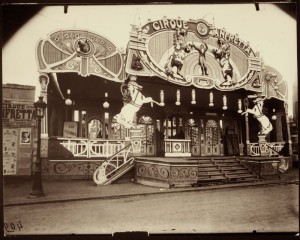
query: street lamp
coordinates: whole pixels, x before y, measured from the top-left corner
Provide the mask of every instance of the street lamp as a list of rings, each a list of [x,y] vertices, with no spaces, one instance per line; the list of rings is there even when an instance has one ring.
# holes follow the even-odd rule
[[[34,104],[38,126],[37,150],[37,154],[36,159],[34,166],[33,173],[33,182],[31,194],[32,195],[39,197],[44,196],[44,194],[42,184],[42,167],[40,155],[41,143],[41,121],[45,114],[45,110],[47,106],[47,104],[43,101],[43,97],[41,96],[40,96],[38,101],[34,103]]]

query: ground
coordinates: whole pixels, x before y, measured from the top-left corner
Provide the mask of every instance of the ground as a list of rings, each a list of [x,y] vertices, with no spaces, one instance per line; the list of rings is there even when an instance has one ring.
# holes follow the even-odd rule
[[[25,206],[4,207],[4,222],[7,224],[5,230],[9,230],[13,222],[16,229],[12,232],[5,231],[6,234],[68,234],[72,233],[79,234],[85,233],[100,234],[128,231],[146,231],[151,234],[158,233],[229,233],[245,232],[250,233],[254,231],[259,232],[299,232],[299,207],[298,184],[282,184],[278,185],[257,186],[238,188],[219,189],[203,191],[170,193],[142,196],[138,196],[114,199],[105,199],[44,204],[36,204]]]

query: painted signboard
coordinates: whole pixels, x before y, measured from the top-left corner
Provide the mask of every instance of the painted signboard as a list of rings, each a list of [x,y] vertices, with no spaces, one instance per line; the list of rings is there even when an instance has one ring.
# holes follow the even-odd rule
[[[139,76],[157,76],[170,82],[181,85],[188,86],[192,85],[199,88],[207,89],[216,88],[222,90],[232,90],[240,88],[244,88],[253,81],[255,81],[254,87],[256,91],[261,91],[261,85],[259,73],[262,71],[263,64],[258,52],[254,52],[249,43],[243,40],[236,34],[229,33],[223,29],[218,29],[214,25],[202,20],[193,20],[187,21],[179,19],[165,19],[149,22],[145,25],[138,28],[133,27],[130,37],[129,48],[126,66],[127,73]],[[139,60],[138,68],[131,66],[136,66]]]
[[[64,122],[63,137],[73,138],[78,136],[78,122]]]

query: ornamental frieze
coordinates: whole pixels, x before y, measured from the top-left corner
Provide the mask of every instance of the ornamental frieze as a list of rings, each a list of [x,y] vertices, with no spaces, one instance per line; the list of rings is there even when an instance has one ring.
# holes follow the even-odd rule
[[[179,19],[163,19],[150,22],[139,28],[134,26],[130,36],[129,50],[126,65],[126,72],[140,76],[158,76],[165,80],[179,85],[188,86],[192,85],[196,87],[205,89],[216,88],[220,90],[232,90],[240,88],[245,88],[248,83],[254,80],[262,69],[262,62],[258,53],[255,53],[248,42],[244,41],[236,34],[229,33],[223,29],[217,29],[214,25],[202,20],[193,20],[187,21]],[[146,66],[149,70],[147,73],[133,68],[133,60],[138,56],[139,66]]]

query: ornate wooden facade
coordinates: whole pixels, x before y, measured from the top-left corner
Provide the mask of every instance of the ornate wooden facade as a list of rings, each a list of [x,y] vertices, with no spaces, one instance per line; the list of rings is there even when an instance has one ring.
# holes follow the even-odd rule
[[[89,132],[94,121],[99,122],[94,140],[101,144],[108,140],[117,140],[124,141],[129,135],[128,131],[115,121],[114,117],[120,110],[123,105],[120,87],[130,75],[138,76],[136,81],[143,87],[143,95],[151,97],[165,106],[151,106],[145,103],[135,117],[136,127],[142,131],[141,156],[174,156],[178,153],[183,156],[255,155],[259,123],[250,115],[241,116],[241,112],[253,106],[250,96],[260,94],[265,96],[264,113],[271,121],[274,130],[267,136],[268,142],[278,143],[282,148],[285,142],[290,144],[289,128],[287,118],[287,84],[278,71],[264,63],[260,54],[236,34],[229,33],[201,19],[197,20],[165,19],[151,21],[142,26],[133,26],[126,53],[119,50],[117,46],[103,36],[90,31],[78,30],[62,30],[53,32],[38,42],[36,50],[38,70],[42,76],[46,76],[48,80],[41,93],[48,103],[48,111],[44,121],[44,147],[49,151],[44,154],[46,158],[52,150],[46,138],[54,137],[61,147],[66,143],[61,138],[65,121],[78,121],[77,137],[87,143],[87,149],[91,149],[92,141]],[[64,105],[68,97],[73,103],[69,106]],[[74,150],[68,149],[69,153],[74,157]],[[63,160],[65,155],[56,159]]]

